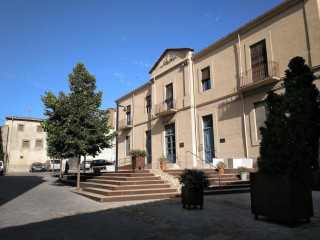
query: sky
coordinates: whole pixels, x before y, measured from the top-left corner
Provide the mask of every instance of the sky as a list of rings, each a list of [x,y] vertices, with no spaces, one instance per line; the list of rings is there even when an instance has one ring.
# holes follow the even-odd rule
[[[44,118],[44,106],[41,100],[46,91],[52,91],[56,96],[61,91],[69,93],[68,76],[79,61],[84,63],[88,71],[96,77],[97,91],[103,91],[102,110],[115,106],[115,100],[149,81],[150,77],[149,72],[166,48],[193,48],[195,54],[228,34],[281,3],[284,0],[149,0],[0,0],[0,125],[5,125],[5,116],[13,116],[39,118]]]

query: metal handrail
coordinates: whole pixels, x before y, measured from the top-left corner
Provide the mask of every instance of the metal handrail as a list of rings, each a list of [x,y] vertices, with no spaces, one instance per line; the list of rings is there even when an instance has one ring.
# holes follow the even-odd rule
[[[186,151],[186,154],[189,153],[201,160],[202,160],[202,164],[204,162],[205,164],[209,164],[210,165],[218,172],[219,184],[219,190],[221,193],[221,187],[220,174],[219,169],[217,167],[210,163],[206,163],[205,160],[198,156],[192,152],[190,151]]]

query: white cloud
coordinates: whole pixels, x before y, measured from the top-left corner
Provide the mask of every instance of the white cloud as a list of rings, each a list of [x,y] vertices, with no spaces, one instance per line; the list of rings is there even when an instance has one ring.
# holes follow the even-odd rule
[[[151,67],[152,65],[143,61],[134,61],[134,63],[143,67]]]

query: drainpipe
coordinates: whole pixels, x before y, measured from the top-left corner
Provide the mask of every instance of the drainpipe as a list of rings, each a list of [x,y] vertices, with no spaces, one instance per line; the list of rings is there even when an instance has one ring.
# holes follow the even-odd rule
[[[196,116],[195,109],[195,105],[194,88],[193,69],[193,62],[191,58],[191,54],[190,53],[188,58],[189,62],[189,76],[190,96],[190,101],[191,119],[191,123],[192,143],[192,152],[195,154],[197,154],[197,148],[196,129],[196,120],[195,114]],[[192,155],[193,164],[193,168],[197,166],[197,160],[195,155]],[[186,168],[188,167],[187,162],[187,158],[186,161]]]
[[[116,161],[115,170],[117,173],[118,169],[118,165],[119,167],[118,162],[118,133],[116,136]],[[119,123],[119,103],[116,103],[116,131],[118,131]]]
[[[244,101],[243,92],[241,92],[242,105],[243,115],[243,127],[244,131],[245,143],[245,157],[248,158],[248,151],[247,136],[246,121],[245,108]]]
[[[132,112],[131,116],[132,132],[132,149],[136,149],[134,147],[134,107],[135,109],[134,105],[135,107],[134,100],[134,92],[132,95]]]

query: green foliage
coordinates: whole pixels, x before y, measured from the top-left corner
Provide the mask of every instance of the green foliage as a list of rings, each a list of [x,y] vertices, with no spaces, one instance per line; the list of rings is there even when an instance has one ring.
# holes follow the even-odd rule
[[[247,167],[241,166],[238,167],[238,171],[239,173],[243,173],[247,172]]]
[[[285,95],[279,95],[269,90],[266,102],[268,115],[265,128],[260,128],[262,136],[260,148],[260,156],[258,160],[259,171],[266,173],[284,173],[297,177],[308,178],[311,174],[311,169],[320,167],[317,161],[319,151],[320,121],[320,115],[319,92],[313,83],[314,77],[308,66],[304,64],[305,60],[300,57],[295,57],[290,61],[288,70],[286,70],[286,78],[284,79]]]
[[[193,189],[202,190],[208,187],[209,187],[210,183],[208,176],[205,173],[205,172],[194,169],[185,169],[181,175],[180,174],[179,180],[180,184],[181,184],[190,189]]]
[[[217,162],[216,166],[218,169],[221,168],[226,168],[226,164],[222,161],[218,161],[220,162]]]
[[[129,151],[129,155],[133,158],[140,157],[144,157],[148,155],[147,151],[138,149],[134,150],[131,150]]]
[[[87,155],[96,156],[102,149],[112,147],[111,142],[117,133],[110,134],[111,126],[108,125],[108,111],[99,109],[101,105],[102,95],[101,91],[95,93],[96,85],[96,80],[94,76],[89,74],[83,63],[79,62],[73,70],[73,74],[69,74],[69,83],[70,93],[67,95],[60,91],[58,98],[51,92],[46,92],[46,96],[41,97],[46,109],[44,115],[48,117],[41,125],[47,133],[47,147],[48,155],[55,158],[64,158]]]
[[[167,162],[168,161],[166,157],[164,156],[162,156],[157,159],[159,162]]]

